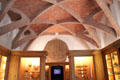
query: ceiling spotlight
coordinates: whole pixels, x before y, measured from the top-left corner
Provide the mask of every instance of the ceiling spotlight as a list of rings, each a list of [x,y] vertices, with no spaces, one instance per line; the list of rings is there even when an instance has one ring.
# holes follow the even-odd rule
[[[56,36],[60,34],[58,33],[57,31],[55,34]]]

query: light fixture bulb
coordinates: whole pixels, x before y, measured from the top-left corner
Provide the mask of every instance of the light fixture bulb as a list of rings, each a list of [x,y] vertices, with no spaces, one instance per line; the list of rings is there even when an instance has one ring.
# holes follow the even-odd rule
[[[56,36],[60,34],[58,33],[57,31],[55,34]]]

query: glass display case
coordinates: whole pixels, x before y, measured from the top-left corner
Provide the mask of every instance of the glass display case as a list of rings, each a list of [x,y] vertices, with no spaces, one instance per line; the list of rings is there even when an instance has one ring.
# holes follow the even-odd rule
[[[104,48],[102,49],[102,53],[104,66],[104,70],[105,76],[104,76],[106,80],[120,80],[120,39],[119,39],[114,42],[110,44]]]
[[[120,80],[120,67],[118,55],[118,51],[114,51],[109,54],[107,54],[105,55],[107,67],[108,76],[109,80]]]
[[[4,80],[5,74],[6,65],[7,57],[3,56],[0,56],[0,80]]]
[[[29,57],[23,58],[22,56],[20,66],[20,80],[39,80],[40,76],[40,58],[34,57],[36,58],[27,58]]]
[[[75,71],[75,76],[76,80],[95,80],[94,75],[94,71],[93,67],[94,69],[93,61],[93,57],[91,56],[87,57],[74,57]]]

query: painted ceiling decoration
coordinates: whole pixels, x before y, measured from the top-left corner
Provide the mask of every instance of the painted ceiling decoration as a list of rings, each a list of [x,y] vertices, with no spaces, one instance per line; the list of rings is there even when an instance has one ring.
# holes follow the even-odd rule
[[[101,48],[100,40],[99,40],[96,32],[98,31],[102,31],[102,32],[107,34],[116,38],[119,37],[120,33],[120,31],[119,27],[113,17],[109,6],[114,3],[113,2],[112,0],[1,0],[0,21],[1,22],[5,15],[8,14],[11,19],[12,22],[9,24],[4,25],[0,26],[0,36],[1,36],[16,29],[20,30],[19,31],[16,35],[12,42],[12,49],[14,49],[28,42],[29,43],[25,46],[27,47],[31,44],[33,40],[34,40],[39,37],[37,36],[48,35],[53,35],[57,33],[58,33],[61,35],[71,35],[79,39],[83,39],[81,40],[86,41],[91,44],[97,48]],[[83,43],[86,44],[85,42]]]

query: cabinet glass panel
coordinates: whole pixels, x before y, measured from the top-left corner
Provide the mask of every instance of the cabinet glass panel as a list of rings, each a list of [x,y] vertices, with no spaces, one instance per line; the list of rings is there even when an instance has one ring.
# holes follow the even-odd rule
[[[69,65],[65,65],[65,80],[70,80],[70,66]]]
[[[112,65],[111,55],[109,54],[105,56],[106,58],[107,68],[109,80],[114,80],[114,75]]]
[[[112,63],[115,76],[115,80],[120,80],[120,67],[118,58],[117,51],[115,51],[111,53]]]
[[[50,75],[49,77],[50,71],[50,67],[51,66],[47,65],[45,67],[45,80],[49,80],[49,79]]]
[[[5,73],[6,65],[7,57],[1,56],[0,57],[0,80],[4,80]]]
[[[23,58],[22,56],[20,66],[20,80],[39,80],[40,76],[40,58],[34,57],[36,58]]]
[[[106,60],[108,73],[109,80],[120,80],[120,66],[118,56],[117,51],[115,51],[111,53],[106,55]]]
[[[95,80],[94,71],[93,61],[93,57],[91,56],[87,57],[74,57],[75,71],[75,76],[76,80]]]
[[[2,57],[0,54],[0,64],[1,66],[1,61]]]

